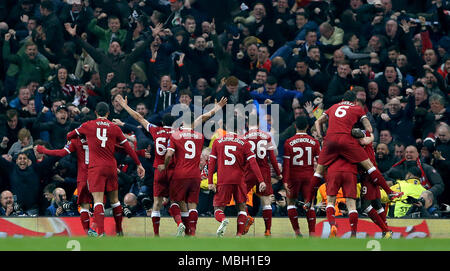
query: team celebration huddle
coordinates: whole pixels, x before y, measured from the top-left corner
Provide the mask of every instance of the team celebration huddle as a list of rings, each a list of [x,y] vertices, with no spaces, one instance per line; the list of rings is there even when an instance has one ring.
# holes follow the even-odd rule
[[[368,189],[363,197],[372,202],[380,198],[380,188],[384,189],[391,200],[400,197],[404,193],[392,191],[375,165],[372,128],[361,105],[357,101],[355,92],[348,90],[340,102],[330,107],[314,124],[317,133],[315,138],[308,134],[310,127],[306,117],[300,116],[295,119],[296,134],[285,141],[282,167],[278,163],[276,157],[277,146],[269,131],[264,131],[259,127],[267,128],[267,122],[263,125],[260,121],[266,112],[253,106],[249,112],[240,112],[232,106],[234,110],[224,116],[222,109],[227,109],[227,98],[223,98],[209,111],[197,117],[187,109],[178,120],[168,112],[163,118],[163,126],[155,126],[130,107],[126,97],[116,96],[118,103],[141,125],[150,133],[156,145],[154,153],[153,204],[151,213],[154,235],[158,237],[163,198],[170,199],[169,213],[177,225],[176,236],[195,236],[198,218],[197,206],[199,199],[200,185],[205,168],[200,168],[200,161],[204,146],[205,136],[196,129],[217,114],[220,125],[224,128],[221,136],[214,139],[206,167],[208,187],[214,194],[214,217],[220,224],[217,230],[217,237],[223,237],[229,222],[223,210],[233,199],[238,210],[236,237],[245,235],[255,220],[249,216],[246,203],[248,193],[255,188],[256,196],[260,198],[265,229],[264,236],[271,236],[272,208],[270,204],[273,197],[271,167],[274,171],[276,180],[282,181],[287,193],[287,212],[295,236],[302,236],[298,222],[297,201],[303,199],[310,237],[315,231],[316,217],[314,203],[318,187],[325,182],[327,195],[326,217],[331,227],[330,237],[335,237],[338,229],[335,219],[335,202],[338,191],[342,188],[348,207],[352,236],[356,236],[358,217],[356,208],[357,188],[357,175]],[[106,103],[99,102],[95,111],[97,118],[86,122],[66,135],[68,142],[64,150],[49,150],[39,144],[36,151],[50,155],[64,155],[64,151],[68,153],[77,152],[78,170],[77,188],[79,192],[78,203],[81,207],[80,220],[88,236],[104,236],[104,194],[108,196],[113,212],[117,236],[123,236],[122,221],[123,209],[118,196],[118,186],[117,167],[114,154],[121,151],[130,156],[136,164],[138,177],[144,178],[146,172],[122,131],[114,122],[107,120],[111,110]],[[392,233],[386,225],[386,217],[381,218],[377,209],[367,208],[370,217],[381,229],[384,237],[389,238]],[[92,205],[95,230],[90,227],[90,205]],[[278,107],[269,107],[274,114]],[[217,171],[217,181],[212,177]],[[271,119],[272,124],[278,120]]]

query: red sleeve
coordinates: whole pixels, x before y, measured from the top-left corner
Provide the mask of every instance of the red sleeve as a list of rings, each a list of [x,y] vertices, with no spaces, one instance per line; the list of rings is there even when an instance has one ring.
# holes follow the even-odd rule
[[[291,152],[290,154],[290,149],[288,145],[288,144],[287,140],[284,145],[284,149],[283,164],[283,172],[282,170],[283,176],[283,180],[282,178],[283,183],[286,183],[289,179],[289,167]]]
[[[213,184],[213,176],[215,172],[215,168],[217,161],[217,157],[216,142],[213,142],[212,149],[209,157],[208,166],[208,184]]]
[[[260,169],[256,161],[256,159],[254,155],[247,158],[251,169],[256,176],[257,178],[259,183],[264,182],[264,180],[261,173]]]
[[[282,175],[281,174],[276,157],[275,152],[274,150],[269,150],[269,157],[271,164],[275,171],[277,175],[278,176]]]
[[[67,134],[67,140],[69,141],[77,137],[79,135],[76,133],[76,129],[74,130],[73,130]]]
[[[141,157],[145,157],[145,154],[146,150],[144,149],[140,149],[142,150],[136,150],[136,152],[137,156]]]
[[[37,150],[40,154],[41,153],[48,155],[53,156],[63,157],[71,153],[70,152],[70,151],[66,148],[55,150],[50,150],[46,149],[43,145],[37,145]]]

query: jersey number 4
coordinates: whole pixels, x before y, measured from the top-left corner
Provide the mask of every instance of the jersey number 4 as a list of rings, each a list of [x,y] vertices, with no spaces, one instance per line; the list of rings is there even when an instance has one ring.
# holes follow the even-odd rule
[[[101,147],[105,148],[106,144],[107,139],[108,141],[107,134],[107,129],[105,128],[97,128],[96,130],[96,134],[97,138],[101,141]]]

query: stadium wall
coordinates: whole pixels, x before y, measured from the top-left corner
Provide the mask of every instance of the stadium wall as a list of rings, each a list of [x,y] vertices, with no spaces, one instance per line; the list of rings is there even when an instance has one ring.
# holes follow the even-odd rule
[[[0,218],[0,237],[14,237],[18,238],[26,236],[40,236],[44,237],[59,236],[85,236],[78,217],[65,217],[61,218],[49,217],[18,217],[14,218]],[[388,219],[388,224],[394,233],[393,238],[423,238],[427,237],[436,238],[450,238],[450,220],[446,219]],[[124,218],[123,223],[123,227],[125,236],[136,237],[153,237],[153,229],[152,222],[150,217],[136,217],[132,218]],[[272,223],[272,237],[287,238],[295,237],[290,223],[287,218],[273,218]],[[378,227],[368,219],[359,219],[357,238],[381,238],[381,233]],[[197,237],[214,237],[219,223],[213,218],[199,218],[197,226]],[[176,225],[171,217],[162,217],[160,223],[160,237],[174,237],[176,230]],[[264,223],[262,218],[257,217],[247,236],[252,237],[263,237],[264,229]],[[337,218],[337,223],[339,227],[338,236],[342,238],[350,238],[350,227],[348,223],[348,219],[342,218]],[[316,226],[316,237],[327,237],[329,232],[329,225],[325,219],[318,218]],[[105,217],[105,229],[106,235],[114,236],[115,232],[114,221],[112,217]],[[230,222],[225,237],[233,237],[236,231],[236,217],[230,217]],[[306,222],[306,218],[299,218],[301,233],[307,237],[308,227]]]

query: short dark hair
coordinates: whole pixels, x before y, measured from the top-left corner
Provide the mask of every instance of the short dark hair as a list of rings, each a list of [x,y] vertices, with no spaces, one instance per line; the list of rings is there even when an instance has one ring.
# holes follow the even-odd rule
[[[95,111],[99,116],[104,117],[109,113],[109,105],[107,103],[103,102],[99,102],[96,106]]]
[[[342,100],[344,101],[355,102],[356,100],[356,93],[354,91],[348,90],[344,93]]]
[[[309,124],[308,121],[307,117],[305,116],[299,115],[295,120],[295,125],[296,129],[301,130],[306,130]]]
[[[16,116],[18,117],[19,114],[17,110],[15,109],[10,109],[6,111],[6,117],[8,121],[10,121]]]
[[[49,0],[45,0],[40,3],[41,7],[50,11],[53,11],[54,9],[54,5],[52,1]]]
[[[308,13],[304,12],[298,12],[297,11],[296,16],[302,16],[306,19],[309,19],[309,17]]]
[[[175,117],[170,114],[171,113],[168,113],[164,114],[162,118],[162,122],[163,126],[172,126],[175,120]]]
[[[277,84],[278,82],[276,77],[272,76],[268,76],[267,81],[266,79],[266,84],[271,85]]]

